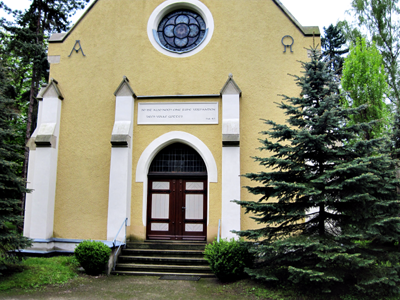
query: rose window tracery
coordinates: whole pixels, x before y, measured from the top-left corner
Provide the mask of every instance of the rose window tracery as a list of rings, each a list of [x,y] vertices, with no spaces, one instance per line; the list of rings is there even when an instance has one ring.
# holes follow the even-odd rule
[[[179,10],[166,15],[161,21],[157,30],[157,34],[160,45],[170,51],[181,53],[183,52],[187,52],[197,47],[204,40],[207,31],[205,22],[200,15],[191,11],[183,10]]]

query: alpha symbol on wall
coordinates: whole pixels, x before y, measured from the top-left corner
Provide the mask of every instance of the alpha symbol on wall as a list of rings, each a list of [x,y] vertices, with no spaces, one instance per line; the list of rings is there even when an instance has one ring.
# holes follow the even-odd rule
[[[294,44],[294,40],[292,36],[287,35],[282,38],[281,42],[284,47],[284,52],[283,50],[284,54],[286,52],[286,48],[290,48],[290,52],[294,52],[292,50],[292,45]]]
[[[79,51],[79,49],[82,53],[84,57],[85,55],[81,46],[80,41],[81,40],[76,40],[76,41],[72,50],[71,51],[70,55],[67,57],[70,57],[75,49],[76,53],[80,52]],[[77,49],[77,44],[80,47],[78,48]]]

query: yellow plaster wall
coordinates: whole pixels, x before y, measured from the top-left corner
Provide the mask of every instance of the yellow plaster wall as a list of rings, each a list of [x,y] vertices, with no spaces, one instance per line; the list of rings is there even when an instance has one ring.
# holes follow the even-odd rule
[[[131,86],[137,95],[171,95],[218,94],[228,77],[228,73],[233,73],[235,81],[242,90],[241,105],[241,174],[260,170],[250,157],[257,154],[259,132],[265,129],[261,117],[283,123],[285,118],[274,102],[282,100],[277,94],[297,95],[299,91],[292,78],[286,74],[300,74],[299,60],[307,60],[306,46],[319,43],[319,38],[305,37],[271,0],[202,0],[213,15],[215,26],[214,34],[208,45],[200,52],[187,58],[172,58],[157,51],[147,38],[147,21],[154,10],[163,0],[99,0],[62,43],[49,43],[49,55],[61,55],[60,63],[51,65],[50,76],[57,80],[65,99],[62,105],[54,228],[54,237],[106,239],[109,173],[111,148],[110,141],[115,111],[115,97],[113,93],[125,75],[129,78]],[[135,182],[136,164],[142,152],[156,137],[173,130],[184,131],[194,135],[203,141],[214,155],[218,170],[218,183],[210,183],[210,216],[208,234],[209,241],[216,235],[216,230],[221,213],[221,115],[219,125],[137,125],[135,119],[133,142],[132,219],[129,233],[143,239],[145,235],[142,219],[143,185]],[[284,35],[290,35],[294,38],[293,53],[283,51],[281,40]],[[85,57],[79,52],[70,54],[76,40],[80,40]],[[246,216],[242,216],[241,224],[243,229],[256,226]],[[257,199],[252,197],[243,188],[241,196],[243,200]],[[242,185],[249,185],[248,181],[242,178]],[[203,101],[217,101],[213,98]]]

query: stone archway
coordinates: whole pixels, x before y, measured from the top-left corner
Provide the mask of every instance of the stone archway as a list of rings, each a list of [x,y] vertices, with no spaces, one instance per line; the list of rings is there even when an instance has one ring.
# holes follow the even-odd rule
[[[210,193],[209,184],[211,182],[217,182],[218,175],[216,162],[209,148],[199,139],[193,135],[186,132],[178,131],[173,131],[162,135],[150,143],[143,152],[138,162],[136,170],[136,182],[143,182],[143,199],[142,222],[145,227],[147,223],[147,216],[148,184],[148,174],[151,163],[160,150],[171,144],[179,142],[187,145],[195,149],[202,158],[205,164],[207,171],[207,179],[206,183],[207,193],[207,210],[206,214],[207,220],[207,226],[209,221],[209,191]]]

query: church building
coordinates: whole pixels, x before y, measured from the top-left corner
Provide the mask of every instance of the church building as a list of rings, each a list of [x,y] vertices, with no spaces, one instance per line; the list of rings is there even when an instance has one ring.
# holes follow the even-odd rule
[[[258,226],[232,200],[259,200],[242,187],[253,183],[239,175],[263,170],[251,157],[269,154],[258,152],[260,131],[268,129],[261,119],[271,119],[282,124],[286,118],[277,105],[283,97],[279,95],[298,96],[300,91],[291,74],[301,75],[301,61],[309,61],[307,48],[320,45],[319,27],[303,27],[278,0],[95,0],[69,32],[54,34],[49,39],[48,58],[50,65],[50,81],[39,92],[38,125],[28,144],[29,148],[28,188],[33,191],[26,196],[24,235],[34,240],[33,248],[68,252],[82,239],[112,241],[117,236],[121,241],[125,234],[131,240],[186,240],[211,242],[219,235],[223,238],[235,237],[231,230],[244,230]]]

